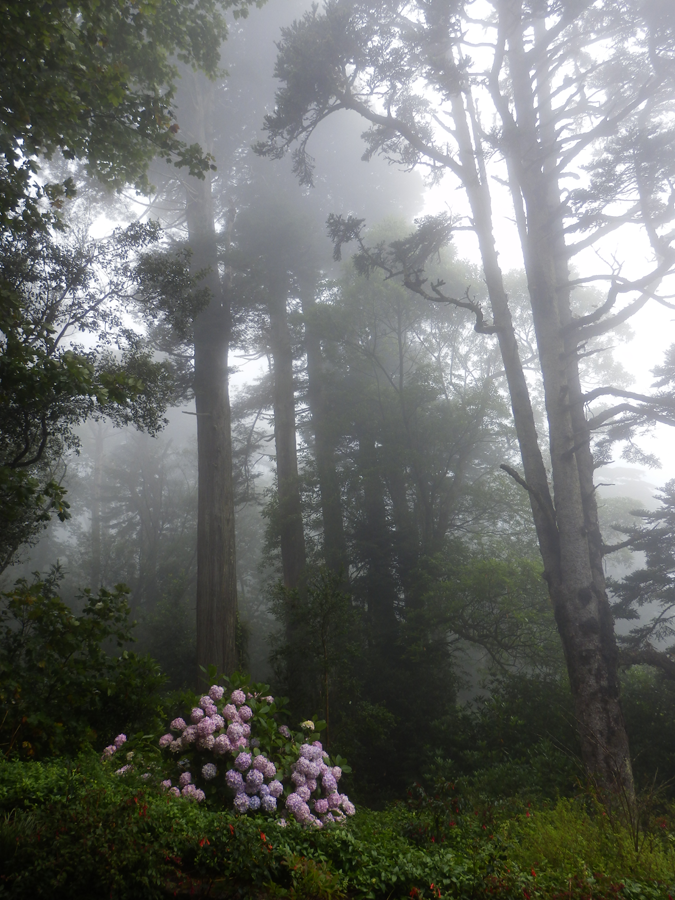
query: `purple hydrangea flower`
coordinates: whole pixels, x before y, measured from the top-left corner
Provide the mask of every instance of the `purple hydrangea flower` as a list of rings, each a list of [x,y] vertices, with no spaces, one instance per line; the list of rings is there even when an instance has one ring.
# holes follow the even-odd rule
[[[233,720],[238,719],[238,715],[235,705],[230,703],[230,704],[225,705],[222,712],[224,717],[229,720]]]
[[[270,795],[276,798],[280,797],[283,793],[283,786],[281,782],[277,780],[275,780],[269,783],[269,789]]]
[[[262,754],[257,756],[253,760],[252,765],[253,769],[257,770],[264,774],[268,765],[268,761]]]
[[[337,790],[337,782],[332,773],[330,771],[323,774],[322,779],[322,784],[324,791],[330,794],[331,793]]]
[[[190,772],[185,772],[180,775],[179,782],[181,788],[185,787],[192,782],[192,777]]]
[[[337,783],[340,779],[342,774],[342,770],[339,766],[334,766],[331,771]]]
[[[233,723],[228,726],[226,734],[231,742],[236,742],[239,738],[243,736],[243,726],[237,723]]]
[[[307,788],[310,792],[311,793],[317,790],[317,782],[314,778],[310,779],[308,778],[305,783]]]
[[[271,696],[267,696],[262,699],[267,703],[270,704],[274,703],[274,698]]]
[[[238,793],[234,800],[233,804],[235,809],[239,814],[243,814],[248,811],[250,802],[250,798],[244,793]]]
[[[102,756],[102,760],[109,759],[114,755],[117,749],[114,744],[108,746],[104,748]]]
[[[160,784],[161,789],[166,791],[167,790],[172,787],[172,783],[170,779],[169,779],[162,781]]]
[[[302,800],[297,793],[293,792],[287,796],[285,804],[287,809],[293,813],[302,806]]]
[[[247,738],[249,738],[251,734],[251,729],[250,724],[246,723],[241,726],[242,730],[242,735]]]
[[[207,763],[202,767],[201,774],[205,780],[211,780],[217,776],[217,767],[212,763]]]
[[[224,694],[224,687],[217,685],[211,685],[209,692],[209,696],[213,701],[217,701],[221,700]]]
[[[253,713],[250,707],[246,705],[244,705],[239,708],[238,712],[240,717],[243,722],[247,722],[253,717]]]
[[[316,814],[321,815],[325,815],[329,810],[328,801],[324,798],[315,801],[314,808]]]
[[[255,795],[249,796],[249,809],[253,811],[258,810],[261,805],[261,801],[259,797]]]
[[[213,705],[213,701],[211,699],[209,695],[205,695],[200,698],[198,705],[204,710],[208,707]]]
[[[114,738],[114,746],[119,750],[127,740],[126,734],[120,734]]]
[[[232,692],[230,699],[236,706],[240,706],[245,703],[246,699],[246,694],[241,690],[239,689]]]
[[[213,750],[216,755],[224,755],[231,750],[231,745],[227,735],[221,733],[214,741],[214,745]]]
[[[177,738],[179,739],[175,740],[170,744],[168,749],[173,753],[180,753],[184,746],[182,738]]]
[[[263,783],[260,787],[258,792],[261,797],[266,796],[270,794],[269,786]]]
[[[126,774],[133,769],[133,765],[126,765],[115,771],[117,772],[114,773],[121,776]]]
[[[269,779],[273,778],[276,774],[276,767],[274,763],[270,761],[268,761],[265,771],[265,776]]]
[[[225,727],[225,719],[220,715],[217,713],[211,716],[212,723],[213,721],[215,725],[215,730],[219,730]]]
[[[237,769],[242,772],[247,770],[250,767],[252,759],[250,753],[242,752],[241,751],[235,760],[234,764]]]
[[[178,787],[171,787],[168,792],[171,795],[176,797],[180,797],[180,791]]]
[[[173,736],[168,733],[164,735],[159,739],[159,748],[163,749],[169,746],[173,741]]]
[[[346,815],[351,816],[355,814],[355,806],[348,800],[342,800],[342,808]]]
[[[244,781],[241,773],[233,769],[227,771],[225,778],[227,786],[238,794],[244,790]]]
[[[311,794],[309,789],[306,785],[302,785],[297,787],[296,792],[299,797],[305,802],[309,801]]]
[[[259,771],[251,768],[246,775],[247,791],[255,794],[263,783],[263,774]]]
[[[341,801],[340,795],[337,792],[329,794],[327,798],[328,805],[331,810],[336,810],[339,808]]]
[[[296,786],[300,786],[306,784],[306,779],[304,775],[297,771],[296,771],[291,774],[291,779]]]
[[[197,743],[197,747],[201,749],[209,750],[213,750],[215,744],[215,740],[213,735],[205,735],[207,736],[200,737]]]
[[[276,798],[268,794],[261,798],[261,806],[264,812],[270,813],[276,810],[277,804]]]
[[[178,717],[172,721],[170,726],[171,730],[178,731],[184,731],[187,726],[185,721],[182,717]]]
[[[196,725],[204,716],[204,711],[199,707],[194,707],[191,712],[191,721]]]
[[[300,757],[294,765],[294,770],[306,776],[311,774],[311,763],[308,759],[304,757]]]
[[[291,737],[291,733],[290,730],[287,726],[283,725],[281,725],[278,729],[279,733],[284,737],[288,739],[292,738]]]
[[[204,708],[205,715],[209,717],[215,716],[217,713],[217,707],[214,705],[209,705]]]

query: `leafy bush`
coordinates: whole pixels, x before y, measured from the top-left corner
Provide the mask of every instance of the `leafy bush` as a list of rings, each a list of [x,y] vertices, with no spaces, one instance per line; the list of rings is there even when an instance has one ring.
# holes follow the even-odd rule
[[[110,592],[102,588],[96,596],[87,591],[82,595],[83,611],[77,616],[58,596],[59,571],[55,570],[46,578],[17,582],[13,590],[0,595],[0,750],[7,756],[40,759],[59,754],[72,756],[88,745],[102,746],[124,728],[134,730],[147,726],[157,716],[157,692],[163,681],[156,664],[148,657],[140,657],[121,648],[131,640],[127,589],[120,585]],[[106,643],[122,651],[118,656],[111,655],[103,648]]]
[[[119,777],[93,757],[82,757],[75,763],[0,762],[0,898],[63,900],[79,895],[91,900],[143,900],[207,890],[215,897],[339,900],[344,894],[357,900],[478,900],[489,896],[510,900],[663,900],[673,893],[675,820],[669,813],[656,825],[647,854],[628,864],[625,854],[631,835],[620,822],[606,823],[582,802],[530,808],[498,803],[475,809],[467,803],[446,822],[441,815],[438,832],[417,830],[438,813],[426,800],[413,809],[401,803],[382,812],[360,811],[341,828],[305,829],[290,820],[286,826],[255,815],[237,816],[163,794],[158,790],[159,770],[145,781],[133,772]]]

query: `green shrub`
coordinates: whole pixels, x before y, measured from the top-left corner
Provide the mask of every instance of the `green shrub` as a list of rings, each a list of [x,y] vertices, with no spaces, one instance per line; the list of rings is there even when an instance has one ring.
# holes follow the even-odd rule
[[[13,590],[0,595],[0,753],[36,760],[56,755],[74,755],[91,744],[101,748],[123,729],[135,730],[146,727],[155,719],[158,703],[157,692],[163,681],[156,664],[148,657],[141,657],[122,649],[131,639],[127,590],[119,584],[113,592],[101,589],[96,596],[87,591],[82,595],[83,611],[77,616],[58,596],[59,572],[55,571],[48,578],[17,582]],[[118,647],[119,655],[112,655],[103,648],[106,644]]]

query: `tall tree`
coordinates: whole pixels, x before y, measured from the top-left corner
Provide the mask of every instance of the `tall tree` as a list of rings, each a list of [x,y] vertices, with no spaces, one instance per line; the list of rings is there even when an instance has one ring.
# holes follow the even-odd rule
[[[601,434],[606,447],[651,420],[675,421],[673,394],[641,395],[610,384],[584,390],[578,362],[593,342],[657,297],[659,284],[673,269],[672,155],[663,151],[672,139],[673,80],[672,27],[665,39],[658,26],[657,3],[566,4],[517,0],[492,0],[482,20],[473,20],[469,4],[439,0],[328,0],[285,31],[276,68],[283,83],[274,113],[266,118],[268,137],[260,152],[279,157],[294,143],[295,167],[304,183],[312,181],[312,165],[306,149],[309,138],[326,116],[347,108],[370,122],[366,154],[380,153],[409,167],[425,165],[433,177],[451,176],[463,187],[468,214],[463,223],[448,216],[421,222],[415,235],[386,247],[367,248],[357,220],[333,218],[332,231],[338,247],[348,239],[361,239],[361,268],[380,267],[429,300],[452,302],[474,314],[476,331],[496,335],[502,355],[524,472],[505,467],[529,495],[550,594],[566,658],[585,765],[604,790],[634,792],[628,742],[619,700],[616,643],[602,565],[603,545],[598,522],[593,473]],[[523,255],[547,418],[546,450],[537,429],[496,245],[492,196],[497,183],[506,184]],[[473,230],[480,251],[492,315],[490,322],[472,296],[453,297],[424,276],[424,265],[460,224]],[[635,228],[642,234],[648,261],[641,274],[626,278],[619,262],[579,279],[571,270],[572,259],[607,238]],[[590,282],[610,285],[604,302],[583,316],[576,309],[574,289]],[[585,186],[568,190],[563,180],[584,171]],[[592,406],[608,397],[619,401],[605,409]],[[552,485],[548,482],[545,455],[550,458]]]

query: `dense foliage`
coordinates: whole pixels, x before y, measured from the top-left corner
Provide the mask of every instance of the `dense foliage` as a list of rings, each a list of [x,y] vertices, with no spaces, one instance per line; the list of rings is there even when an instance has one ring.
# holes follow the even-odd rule
[[[87,590],[80,599],[82,610],[79,616],[60,599],[58,571],[46,578],[18,582],[13,589],[0,595],[0,750],[5,758],[41,759],[60,755],[73,757],[84,747],[102,746],[123,728],[140,729],[153,726],[158,707],[158,689],[164,680],[153,660],[123,649],[131,637],[126,589],[120,585],[111,592],[103,588],[95,594]]]
[[[146,898],[188,894],[208,887],[213,896],[316,898],[334,900],[348,896],[370,900],[385,898],[481,898],[598,898],[660,900],[672,893],[675,880],[671,812],[645,818],[637,833],[619,816],[608,819],[594,804],[575,799],[546,805],[525,802],[507,805],[485,802],[455,784],[441,783],[430,796],[418,789],[413,797],[383,813],[361,812],[346,826],[325,831],[307,830],[296,824],[280,825],[261,818],[234,816],[161,794],[155,785],[132,774],[119,776],[106,772],[97,759],[83,758],[73,765],[4,763],[0,768],[0,808],[5,815],[0,826],[1,895],[13,898],[45,897],[51,900],[79,895],[95,898]]]

